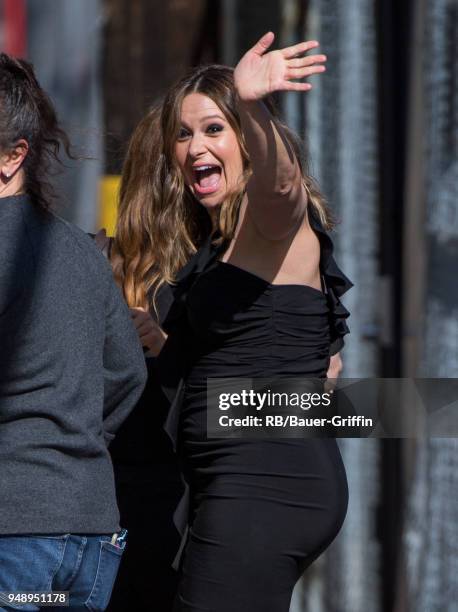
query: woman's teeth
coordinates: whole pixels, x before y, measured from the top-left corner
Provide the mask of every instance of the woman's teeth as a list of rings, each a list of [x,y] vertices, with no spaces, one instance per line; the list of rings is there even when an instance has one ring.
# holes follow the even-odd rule
[[[200,166],[195,168],[196,171],[202,171],[214,168],[217,166],[209,165],[205,165],[207,166]]]
[[[194,170],[196,181],[194,185],[196,191],[200,194],[205,195],[214,192],[218,190],[221,178],[221,171],[220,167],[212,165],[202,165],[204,166],[195,167]]]

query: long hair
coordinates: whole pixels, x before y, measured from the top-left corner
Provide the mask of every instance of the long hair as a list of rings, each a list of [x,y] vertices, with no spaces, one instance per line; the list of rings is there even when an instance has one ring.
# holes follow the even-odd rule
[[[192,70],[169,90],[163,102],[151,109],[136,128],[130,142],[122,174],[118,219],[112,251],[112,263],[116,280],[123,289],[128,305],[148,307],[155,302],[154,297],[158,288],[164,283],[173,283],[177,272],[210,234],[212,227],[209,214],[196,200],[187,186],[175,157],[175,146],[181,123],[180,118],[182,102],[190,93],[200,93],[212,99],[224,114],[237,136],[243,163],[244,176],[238,191],[229,194],[219,208],[218,221],[220,240],[229,242],[234,234],[244,193],[251,171],[250,162],[243,135],[237,105],[232,68],[219,65],[208,65]],[[304,162],[298,138],[280,120],[271,99],[265,98],[266,105],[284,130],[286,137],[296,154],[309,200],[325,228],[331,229],[332,220],[325,202],[310,176],[306,175]]]
[[[3,153],[12,151],[16,147],[19,140],[24,139],[28,144],[28,151],[21,167],[24,172],[24,191],[30,195],[34,204],[44,211],[48,209],[54,193],[48,178],[56,163],[61,164],[60,153],[62,145],[67,156],[73,159],[69,139],[59,123],[52,103],[37,81],[31,64],[24,60],[11,57],[4,53],[0,53],[0,149]]]

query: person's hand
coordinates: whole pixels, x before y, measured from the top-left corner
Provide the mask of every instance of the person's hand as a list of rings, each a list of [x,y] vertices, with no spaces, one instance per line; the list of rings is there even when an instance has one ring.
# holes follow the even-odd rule
[[[307,41],[283,49],[266,52],[274,40],[273,32],[268,32],[243,56],[235,68],[234,75],[235,86],[241,100],[246,101],[258,100],[275,91],[306,91],[312,88],[312,84],[294,81],[325,71],[325,67],[323,64],[327,59],[325,55],[312,55],[306,56],[302,54],[320,45],[317,41]]]
[[[339,376],[343,368],[343,363],[339,352],[330,357],[330,361],[327,373],[327,379],[324,386],[326,392],[333,392],[336,385],[336,380]]]
[[[158,324],[152,317],[148,310],[140,307],[130,308],[133,321],[141,342],[142,346],[148,348],[147,356],[157,357],[166,341],[167,336]]]

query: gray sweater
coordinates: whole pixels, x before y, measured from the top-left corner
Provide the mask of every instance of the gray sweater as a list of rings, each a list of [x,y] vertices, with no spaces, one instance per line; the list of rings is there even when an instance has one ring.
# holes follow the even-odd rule
[[[91,239],[76,227],[51,214],[42,214],[27,196],[0,198],[0,534],[53,533],[111,533],[119,529],[119,516],[116,503],[113,473],[107,445],[138,400],[147,379],[143,353],[127,307],[112,278],[110,266]]]

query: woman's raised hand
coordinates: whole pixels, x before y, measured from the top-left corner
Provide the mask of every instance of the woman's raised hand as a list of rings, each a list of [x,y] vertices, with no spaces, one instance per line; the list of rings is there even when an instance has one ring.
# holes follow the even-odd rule
[[[236,89],[241,100],[246,101],[258,100],[275,91],[306,91],[312,88],[312,84],[296,81],[307,77],[325,71],[324,63],[327,59],[325,55],[303,55],[308,51],[320,45],[317,41],[311,41],[303,42],[287,48],[267,52],[274,40],[273,32],[267,32],[241,59],[234,70],[234,78]]]

